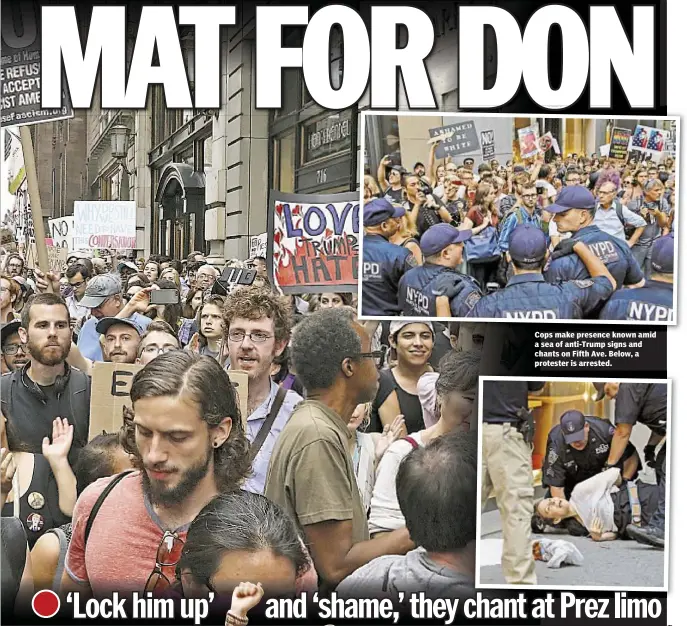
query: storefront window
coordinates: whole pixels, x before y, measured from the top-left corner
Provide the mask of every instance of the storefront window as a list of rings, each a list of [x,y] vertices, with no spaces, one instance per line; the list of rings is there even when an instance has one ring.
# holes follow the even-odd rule
[[[328,115],[313,122],[308,123],[302,127],[302,150],[301,165],[350,149],[352,127],[351,120],[351,109]]]
[[[282,137],[274,140],[274,188],[282,192],[293,193],[295,186],[294,166],[295,156],[295,133],[293,131]]]
[[[195,155],[194,146],[193,144],[184,150],[176,154],[175,155],[174,161],[178,163],[182,163],[190,165],[193,167],[195,166]]]

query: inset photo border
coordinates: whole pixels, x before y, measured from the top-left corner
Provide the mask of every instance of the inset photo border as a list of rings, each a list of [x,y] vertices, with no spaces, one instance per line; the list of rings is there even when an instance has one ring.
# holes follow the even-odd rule
[[[581,590],[668,591],[671,474],[672,386],[671,379],[617,379],[603,382],[590,378],[503,377],[482,376],[479,383],[478,476],[476,583],[477,589],[521,589]],[[660,468],[665,458],[665,545],[663,550],[637,541],[637,535],[627,530],[628,522],[645,530],[655,524],[661,489],[656,471],[648,466],[645,457],[647,444],[657,444],[654,450]],[[522,401],[523,394],[528,406],[520,413],[521,423],[529,423],[534,436],[530,455],[521,429],[501,423]],[[659,419],[665,405],[665,436],[636,420],[643,410]],[[603,469],[612,448],[622,442],[630,424],[628,445],[613,452],[619,457],[618,468]],[[503,527],[511,529],[508,547],[504,548]],[[615,415],[617,404],[625,418]],[[524,471],[529,462],[530,480]],[[661,431],[658,421],[651,424]],[[589,525],[596,537],[590,537]]]
[[[399,316],[414,320],[561,323],[648,324],[677,325],[677,263],[672,262],[673,246],[678,246],[678,201],[680,190],[680,118],[673,116],[653,116],[650,120],[627,116],[514,115],[457,112],[363,111],[359,121],[361,153],[359,163],[361,222],[358,293],[358,313],[361,320],[392,320]],[[632,194],[631,201],[615,203],[591,222],[583,210],[566,213],[561,209],[580,201],[580,197],[560,197],[560,190],[592,177],[594,181],[611,180],[621,195]],[[473,180],[482,162],[500,162],[490,177],[505,181],[488,205],[496,209],[481,209],[495,223],[482,229],[466,216],[480,188],[469,184],[463,161],[472,159]],[[445,270],[412,267],[427,261],[421,249],[421,236],[430,226],[445,223],[474,233],[466,242],[449,243],[438,253]],[[371,232],[365,228],[365,205],[375,193],[406,209],[397,226]],[[507,220],[516,208],[527,211],[517,191],[519,167],[526,163],[537,192],[532,215]],[[656,205],[645,206],[644,186],[649,176],[633,169],[647,159],[664,186]],[[531,221],[539,225],[545,236],[520,234],[514,253],[532,261],[515,269],[509,246],[513,229]],[[577,222],[603,231],[584,235],[586,250],[553,247],[579,229]],[[654,259],[661,265],[670,256],[670,271],[658,271],[650,256],[657,237],[668,232],[674,237],[669,253],[664,251]],[[446,196],[437,176],[437,169],[450,167],[450,160],[458,169],[450,174],[457,198]],[[617,289],[600,268],[589,266],[588,251],[611,270]],[[420,188],[421,202],[409,202],[405,184],[410,176],[414,195]],[[448,242],[441,238],[426,242],[425,251],[434,251]],[[410,257],[383,244],[382,238],[410,251]],[[369,234],[377,239],[374,252],[365,252]],[[624,241],[619,245],[610,233],[623,231]],[[385,214],[378,211],[372,222],[377,228]],[[541,267],[551,288],[542,289]],[[606,158],[616,173],[604,173]],[[558,202],[553,215],[543,205]],[[547,247],[547,259],[540,258],[542,245]],[[411,270],[415,275],[402,281],[402,276]],[[662,206],[665,211],[653,212],[652,206]],[[628,287],[643,284],[641,292]],[[591,174],[587,162],[598,167]],[[638,233],[642,218],[647,225]],[[381,188],[380,176],[389,187]],[[543,165],[551,170],[543,177]],[[437,273],[443,274],[437,286]]]

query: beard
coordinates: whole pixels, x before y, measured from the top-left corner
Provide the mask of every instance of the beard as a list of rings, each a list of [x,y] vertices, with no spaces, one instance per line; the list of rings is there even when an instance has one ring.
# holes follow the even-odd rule
[[[176,485],[167,488],[150,479],[147,472],[144,467],[142,471],[142,479],[144,491],[153,505],[171,506],[182,503],[186,498],[196,487],[203,478],[207,475],[214,450],[209,441],[204,459],[181,474],[179,481]]]
[[[45,366],[55,366],[65,361],[71,349],[71,343],[69,342],[65,345],[54,343],[50,344],[49,347],[56,348],[47,353],[48,344],[39,345],[33,342],[29,338],[27,345],[27,349],[32,359]]]

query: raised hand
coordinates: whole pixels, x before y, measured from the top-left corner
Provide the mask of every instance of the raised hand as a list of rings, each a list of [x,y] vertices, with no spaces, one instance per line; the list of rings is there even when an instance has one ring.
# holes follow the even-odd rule
[[[0,451],[0,493],[4,502],[6,499],[13,486],[13,478],[16,471],[16,464],[12,454],[8,449],[2,448]]]
[[[255,584],[248,582],[242,582],[234,589],[232,597],[230,612],[237,617],[243,618],[247,615],[248,611],[257,605],[265,594],[261,583]]]
[[[66,460],[73,441],[73,437],[74,427],[65,419],[57,417],[53,422],[52,443],[48,437],[43,438],[42,449],[43,456],[47,459],[51,466],[55,463],[59,463]]]
[[[403,415],[398,415],[391,424],[388,424],[384,426],[383,432],[375,447],[375,459],[379,460],[383,455],[390,445],[400,438],[403,432],[405,424],[404,417]]]

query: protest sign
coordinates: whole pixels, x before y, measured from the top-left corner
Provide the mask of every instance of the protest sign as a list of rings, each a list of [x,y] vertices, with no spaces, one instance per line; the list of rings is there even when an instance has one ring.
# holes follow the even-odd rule
[[[602,157],[608,157],[610,153],[610,143],[608,144],[604,144],[599,146],[599,155]]]
[[[538,129],[536,125],[518,129],[518,134],[520,153],[521,159],[527,159],[536,156],[539,152]]]
[[[480,151],[480,145],[475,126],[474,121],[467,121],[446,126],[429,129],[429,133],[431,138],[442,136],[442,140],[438,145],[435,154],[436,158],[443,158],[456,155]]]
[[[549,131],[540,137],[538,142],[540,151],[543,153],[547,152],[549,149],[553,149],[556,154],[560,154],[560,148],[558,143],[556,139],[550,131]]]
[[[68,251],[66,248],[58,247],[51,245],[47,245],[48,263],[50,271],[57,272],[62,272],[66,264],[68,256]],[[28,266],[33,267],[37,266],[38,262],[38,256],[35,242],[30,244],[27,250],[26,261]]]
[[[72,239],[74,224],[74,216],[64,216],[66,217],[57,218],[48,220],[48,231],[47,236],[51,238],[53,246],[60,247],[70,250],[73,250]]]
[[[251,236],[250,241],[250,249],[249,258],[261,257],[266,258],[267,256],[267,233],[263,233],[255,236]]]
[[[483,161],[487,161],[495,157],[495,138],[493,130],[486,130],[480,132],[481,138],[482,157]]]
[[[359,241],[359,195],[355,193],[323,195],[286,194],[276,191],[271,191],[268,213],[268,266],[275,285],[287,293],[357,292]]]
[[[73,242],[74,249],[88,248],[127,249],[136,249],[136,203],[132,201],[74,201]]]
[[[19,126],[44,122],[49,122],[73,117],[73,111],[66,92],[62,91],[62,109],[41,109],[41,42],[39,13],[40,9],[38,3],[7,3],[4,8],[2,35],[2,114],[1,118],[2,124]],[[20,32],[14,32],[19,24]]]
[[[643,153],[645,159],[650,157],[654,162],[659,160],[664,149],[667,132],[665,130],[642,125],[637,125],[633,133],[630,146],[632,150]]]
[[[103,432],[112,433],[119,431],[123,423],[123,407],[131,407],[130,391],[132,382],[136,373],[142,369],[143,365],[96,362],[93,367],[90,415],[89,440]],[[229,371],[228,375],[237,393],[242,420],[245,428],[247,413],[248,389],[248,376],[245,372],[237,371]]]
[[[628,153],[628,148],[630,140],[632,136],[632,131],[626,128],[614,127],[611,133],[609,152],[608,156],[613,159],[626,160]]]

